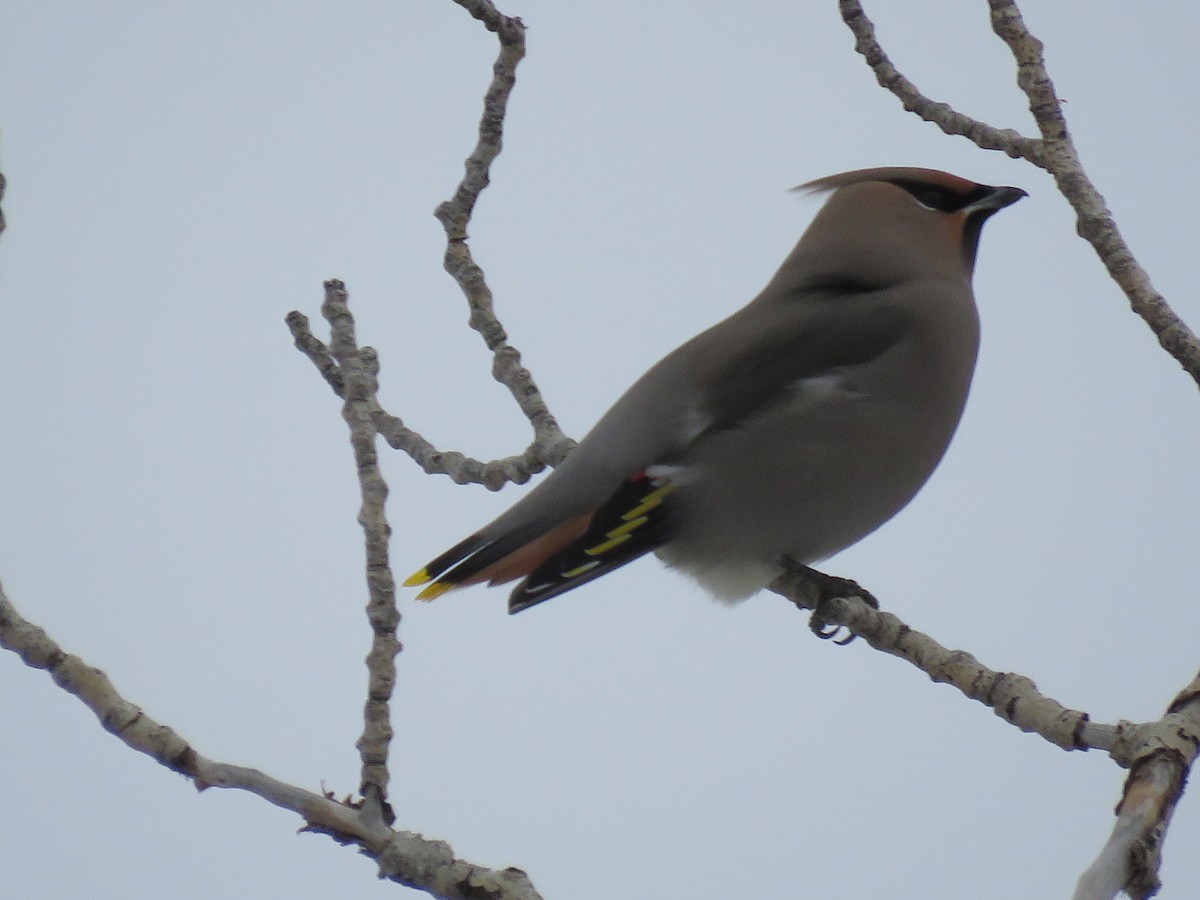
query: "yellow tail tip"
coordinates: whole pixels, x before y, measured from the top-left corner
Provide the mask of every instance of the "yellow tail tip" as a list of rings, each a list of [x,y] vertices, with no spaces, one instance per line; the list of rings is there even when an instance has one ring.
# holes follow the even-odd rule
[[[415,599],[421,601],[432,601],[455,588],[455,584],[443,582],[436,582],[429,585],[417,595]]]
[[[432,578],[429,574],[427,569],[423,568],[408,577],[401,585],[405,587],[414,587],[426,584],[430,582]]]

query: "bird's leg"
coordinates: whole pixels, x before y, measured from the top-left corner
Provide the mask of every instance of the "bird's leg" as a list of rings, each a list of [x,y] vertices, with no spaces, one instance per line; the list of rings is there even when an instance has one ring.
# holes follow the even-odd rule
[[[818,595],[809,623],[809,627],[815,635],[822,639],[831,639],[841,630],[841,626],[829,622],[823,612],[834,598],[859,597],[874,609],[879,609],[879,602],[871,593],[852,580],[827,574],[785,557],[782,562],[785,570],[806,580],[817,589]],[[846,637],[835,640],[836,644],[843,646],[853,641],[855,635],[851,633]]]

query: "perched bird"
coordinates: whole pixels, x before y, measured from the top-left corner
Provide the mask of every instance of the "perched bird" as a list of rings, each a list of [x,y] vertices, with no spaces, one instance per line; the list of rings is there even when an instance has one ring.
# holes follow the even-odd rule
[[[971,279],[982,225],[991,215],[1027,195],[1020,188],[987,186],[932,169],[889,167],[852,171],[809,182],[796,190],[832,193],[772,280],[748,305],[670,353],[633,384],[556,470],[507,511],[409,577],[405,586],[427,585],[417,599],[432,599],[458,586],[521,580],[509,597],[513,613],[570,590],[652,551],[724,601],[742,600],[779,575],[783,556],[807,566],[860,541],[903,508],[932,474],[958,425],[975,366],[979,329]]]

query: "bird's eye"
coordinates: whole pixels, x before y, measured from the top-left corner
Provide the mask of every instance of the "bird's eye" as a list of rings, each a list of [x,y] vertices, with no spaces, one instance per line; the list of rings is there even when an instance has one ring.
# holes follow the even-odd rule
[[[926,208],[947,213],[957,211],[970,202],[970,198],[941,186],[924,182],[906,181],[894,182],[909,193],[919,203]]]
[[[908,180],[897,180],[892,183],[908,192],[917,202],[928,209],[948,213],[957,212],[990,195],[994,189],[985,185],[974,185],[970,190],[960,191],[941,185],[922,181]]]

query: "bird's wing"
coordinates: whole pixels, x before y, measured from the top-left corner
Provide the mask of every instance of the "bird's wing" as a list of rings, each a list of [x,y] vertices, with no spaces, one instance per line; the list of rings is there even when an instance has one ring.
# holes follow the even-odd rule
[[[728,351],[709,354],[698,386],[699,420],[706,422],[705,432],[735,428],[748,419],[763,415],[792,395],[795,388],[835,377],[853,380],[855,369],[872,362],[908,337],[915,320],[911,312],[884,299],[880,291],[845,295],[840,293],[827,297],[809,295],[773,316],[747,317],[745,323],[729,323],[740,327],[743,332],[709,340]],[[788,304],[790,299],[783,296],[766,302]]]
[[[586,531],[545,560],[521,581],[509,596],[509,613],[515,613],[572,589],[636,559],[660,546],[669,534],[669,520],[664,501],[675,485],[668,480],[641,472],[625,480],[609,500],[594,513]]]

